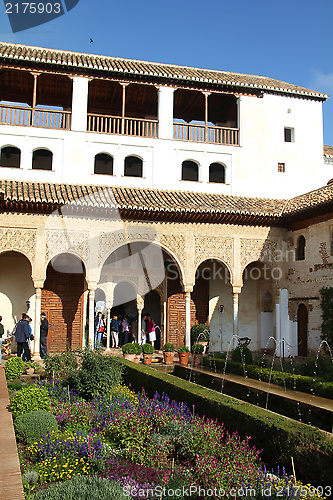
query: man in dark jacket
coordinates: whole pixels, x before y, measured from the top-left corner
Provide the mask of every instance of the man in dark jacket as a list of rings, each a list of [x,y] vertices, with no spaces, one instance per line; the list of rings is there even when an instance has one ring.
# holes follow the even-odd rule
[[[29,332],[29,324],[27,320],[27,315],[23,312],[21,318],[16,325],[15,334],[15,339],[17,343],[17,356],[20,357],[24,352],[24,356],[27,361],[31,361],[31,356],[29,347],[28,342],[30,333]]]
[[[48,321],[44,312],[41,313],[40,334],[40,356],[43,360],[45,358],[47,351],[47,337],[49,325],[48,326]]]

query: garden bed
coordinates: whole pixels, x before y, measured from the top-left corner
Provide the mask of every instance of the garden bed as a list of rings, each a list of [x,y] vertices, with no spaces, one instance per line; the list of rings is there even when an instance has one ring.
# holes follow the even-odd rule
[[[219,498],[223,497],[264,498],[279,498],[278,491],[289,486],[283,498],[318,498],[318,494],[325,491],[317,487],[310,490],[285,474],[281,468],[274,477],[266,472],[264,455],[254,446],[256,435],[251,439],[244,429],[244,415],[238,417],[239,429],[229,427],[223,423],[224,417],[230,418],[232,407],[235,417],[243,404],[225,396],[219,401],[211,397],[212,392],[147,367],[129,362],[120,362],[86,350],[82,355],[80,367],[76,366],[70,354],[46,362],[46,372],[60,375],[60,380],[49,379],[28,385],[12,393],[11,406],[20,452],[24,486],[27,500],[79,500],[89,498],[107,499],[136,498]],[[327,440],[325,449],[322,434],[316,433],[312,442],[306,441],[310,447],[309,460],[319,455],[320,451],[329,454],[331,441]],[[136,393],[121,383],[123,370],[124,381],[147,391]],[[277,436],[272,434],[272,450],[284,433],[277,425]],[[251,405],[247,405],[247,420],[260,419],[260,415],[250,412]],[[273,432],[275,425],[267,411],[265,425]],[[169,388],[164,393],[156,394],[157,386]],[[206,418],[202,416],[204,406],[208,411]],[[251,492],[248,497],[245,490],[251,487]],[[303,426],[296,431],[306,433]],[[325,463],[322,459],[321,464],[323,474]],[[301,464],[295,454],[297,467]],[[225,403],[229,398],[229,407]]]

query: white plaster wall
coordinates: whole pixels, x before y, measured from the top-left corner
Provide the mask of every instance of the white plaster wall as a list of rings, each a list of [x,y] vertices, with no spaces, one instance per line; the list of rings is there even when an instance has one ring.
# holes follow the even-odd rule
[[[185,190],[226,194],[286,198],[323,186],[332,176],[332,166],[323,164],[322,108],[320,102],[270,95],[266,95],[262,98],[244,96],[240,98],[239,108],[240,120],[240,147],[205,144],[172,140],[111,135],[74,131],[58,131],[32,127],[0,126],[0,147],[10,144],[21,149],[21,169],[1,168],[1,177],[33,181],[96,184]],[[53,171],[31,170],[32,152],[37,147],[48,148],[53,152]],[[110,153],[114,158],[114,176],[94,175],[94,156],[102,152]],[[129,155],[135,155],[143,158],[143,178],[124,177],[124,158]],[[190,159],[199,163],[199,182],[181,181],[181,163]],[[226,184],[209,183],[209,165],[214,162],[226,165]],[[295,142],[284,143],[284,126],[295,128]],[[286,173],[278,173],[277,167],[278,161],[286,164]],[[169,95],[166,101],[170,105],[171,100]]]

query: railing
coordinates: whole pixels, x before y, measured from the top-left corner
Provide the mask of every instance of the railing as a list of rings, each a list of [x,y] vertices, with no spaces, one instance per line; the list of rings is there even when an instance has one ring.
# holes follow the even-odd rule
[[[173,137],[177,140],[197,142],[201,142],[218,144],[229,145],[239,145],[239,129],[214,126],[209,126],[174,122],[174,133]]]
[[[158,120],[153,120],[130,118],[126,118],[88,113],[88,121],[87,128],[88,132],[92,132],[112,134],[116,134],[134,136],[157,138],[157,130]]]
[[[0,124],[22,126],[32,126],[44,128],[69,130],[71,125],[71,112],[67,111],[57,110],[38,109],[33,110],[32,108],[3,105],[0,105]]]

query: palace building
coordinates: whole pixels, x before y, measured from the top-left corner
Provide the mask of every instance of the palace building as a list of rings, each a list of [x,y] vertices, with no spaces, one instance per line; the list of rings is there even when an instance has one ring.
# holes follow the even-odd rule
[[[35,357],[39,356],[39,316],[44,310],[50,323],[48,349],[52,352],[93,344],[95,308],[100,304],[109,322],[111,315],[129,315],[140,325],[143,312],[149,312],[161,330],[160,344],[168,340],[177,345],[190,342],[190,328],[197,323],[207,323],[211,332],[210,350],[225,351],[237,336],[251,338],[250,349],[257,352],[277,346],[277,354],[306,356],[319,349],[321,329],[320,288],[333,285],[333,147],[323,146],[322,107],[328,95],[266,77],[85,54],[0,42],[0,311],[6,331],[14,327],[14,318],[27,311],[33,319]]]

